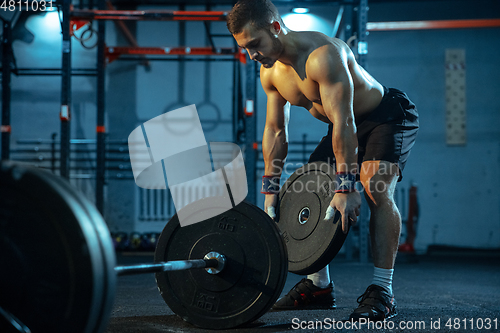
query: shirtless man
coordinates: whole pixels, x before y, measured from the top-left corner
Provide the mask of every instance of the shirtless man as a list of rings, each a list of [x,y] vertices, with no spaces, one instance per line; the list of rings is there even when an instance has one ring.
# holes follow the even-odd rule
[[[308,162],[325,161],[336,164],[338,182],[344,184],[337,188],[325,218],[331,218],[332,207],[342,213],[342,227],[345,233],[357,221],[361,198],[354,185],[359,176],[371,212],[370,232],[374,265],[374,275],[372,283],[359,300],[359,307],[351,314],[350,319],[384,320],[396,315],[396,304],[392,291],[392,275],[400,235],[401,217],[393,199],[396,183],[402,176],[402,172],[418,130],[418,116],[414,105],[403,92],[395,89],[387,89],[357,64],[354,56],[349,47],[342,41],[317,32],[294,32],[285,27],[275,6],[269,0],[240,0],[228,15],[227,26],[240,47],[246,49],[251,59],[261,63],[260,79],[267,96],[267,113],[262,145],[265,167],[262,192],[266,194],[264,208],[271,216],[278,200],[279,180],[288,148],[287,125],[289,108],[287,103],[304,107],[317,119],[330,125],[329,131],[312,154]],[[278,310],[292,309],[335,308],[334,290],[328,266],[302,280],[285,296],[272,307]]]

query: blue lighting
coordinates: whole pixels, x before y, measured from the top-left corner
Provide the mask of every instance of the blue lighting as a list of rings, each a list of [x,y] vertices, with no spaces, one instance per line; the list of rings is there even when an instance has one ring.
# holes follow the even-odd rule
[[[309,8],[293,8],[292,11],[293,13],[298,14],[305,14],[309,12]]]
[[[282,16],[282,18],[286,27],[293,31],[317,31],[327,35],[331,33],[333,26],[332,28],[332,23],[323,18],[310,13],[306,14],[301,14],[289,13]]]

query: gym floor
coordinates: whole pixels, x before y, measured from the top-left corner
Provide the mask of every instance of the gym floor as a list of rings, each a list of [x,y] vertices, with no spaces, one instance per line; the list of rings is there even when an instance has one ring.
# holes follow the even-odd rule
[[[399,255],[394,276],[394,291],[398,307],[398,315],[383,326],[344,327],[343,331],[371,332],[375,331],[404,332],[411,330],[418,332],[462,332],[476,330],[495,332],[500,331],[500,252],[472,251],[445,249],[429,250],[427,255],[409,258]],[[331,324],[335,321],[345,319],[357,305],[356,300],[370,283],[374,265],[348,262],[337,256],[330,266],[330,274],[336,286],[337,310],[312,310],[276,312],[270,311],[256,321],[245,327],[229,330],[235,332],[278,332],[296,329],[301,325],[304,331],[332,331]],[[185,322],[167,307],[157,289],[153,273],[118,277],[117,292],[111,318],[106,332],[112,333],[141,332],[211,332],[208,330],[199,329]],[[153,262],[152,254],[130,255],[118,254],[118,264]],[[282,295],[288,292],[302,277],[289,273]],[[313,329],[314,322],[325,320],[326,326]]]

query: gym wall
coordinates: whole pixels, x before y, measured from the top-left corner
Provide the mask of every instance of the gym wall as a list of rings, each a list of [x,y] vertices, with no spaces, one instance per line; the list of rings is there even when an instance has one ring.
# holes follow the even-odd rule
[[[407,191],[411,183],[417,184],[420,215],[417,227],[416,250],[422,253],[431,244],[488,249],[500,249],[500,179],[496,176],[500,171],[500,105],[497,79],[500,75],[500,64],[496,60],[500,49],[499,28],[372,32],[368,37],[368,71],[384,85],[405,90],[417,106],[420,114],[420,132],[398,189]],[[133,61],[115,61],[107,66],[106,90],[107,131],[109,139],[125,139],[136,126],[162,113],[179,107],[179,62],[150,62],[150,70]],[[49,139],[53,132],[59,133],[60,89],[60,76],[18,76],[12,75],[12,125],[11,148],[20,148],[15,140],[36,139]],[[207,141],[230,141],[232,137],[230,122],[231,117],[232,63],[185,62],[183,105],[195,104],[199,107],[205,100],[205,88],[209,88],[208,95],[221,111],[199,108],[200,118],[206,121],[204,127]],[[418,1],[370,3],[369,22],[482,18],[498,18],[500,14],[499,1]],[[446,99],[445,54],[447,49],[464,49],[466,59],[466,144],[459,146],[446,145]],[[31,44],[16,40],[13,45],[18,67],[61,67],[61,38],[57,20],[45,21],[48,14],[29,18],[26,27],[36,36]],[[160,231],[165,221],[138,221],[137,187],[133,181],[109,179],[106,188],[105,218],[112,231]],[[96,77],[72,76],[72,138],[95,139]],[[179,22],[148,22],[131,24],[140,46],[179,46]],[[304,110],[293,107],[289,131],[292,140],[299,141],[307,133],[307,140],[318,141],[326,132],[326,126],[318,122]],[[96,49],[87,50],[73,40],[73,67],[95,67]],[[205,34],[202,23],[190,22],[186,24],[186,46],[205,46]],[[311,7],[311,13],[323,19],[326,27],[333,27],[338,7]],[[261,140],[265,116],[265,94],[258,82],[257,137]],[[112,22],[107,22],[107,46],[127,44]],[[94,195],[92,179],[72,181],[92,200]],[[214,33],[226,33],[225,23],[212,23]],[[217,46],[232,46],[232,40],[216,39]],[[206,68],[209,64],[211,73],[208,87],[205,81]],[[291,7],[279,7],[282,14]],[[203,10],[203,7],[189,6],[193,10]],[[229,9],[223,6],[211,8],[217,10]],[[404,197],[400,195],[398,204],[402,204]],[[258,205],[262,205],[262,197],[258,196]]]

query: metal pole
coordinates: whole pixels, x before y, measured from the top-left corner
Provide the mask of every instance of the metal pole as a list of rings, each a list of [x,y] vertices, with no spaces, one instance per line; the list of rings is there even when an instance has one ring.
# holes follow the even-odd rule
[[[242,138],[242,134],[244,130],[244,120],[243,103],[242,78],[241,65],[240,60],[233,61],[233,97],[233,133],[234,143],[239,144],[243,142]],[[234,40],[234,44],[237,45],[235,41]]]
[[[353,35],[353,19],[354,7],[353,0],[348,0],[343,3],[343,7],[341,21],[342,24],[340,24],[336,35],[347,43]],[[354,247],[355,245],[353,239],[353,229],[357,229],[359,232],[359,222],[357,227],[351,229],[350,236],[347,237],[344,244],[345,254],[347,260],[352,260],[354,256]]]
[[[2,116],[0,129],[1,135],[1,160],[8,160],[10,156],[10,142],[11,128],[10,124],[11,112],[11,74],[12,52],[12,42],[11,38],[12,32],[10,21],[5,20],[3,23],[2,50]]]
[[[237,136],[238,128],[238,105],[237,94],[238,72],[238,66],[239,66],[237,62],[233,62],[233,69],[232,76],[233,80],[232,91],[232,139],[234,143],[238,143],[238,134]]]
[[[51,136],[52,141],[51,142],[51,170],[55,175],[56,169],[56,141],[57,133],[53,132]]]
[[[346,42],[353,36],[353,29],[354,31],[353,24],[353,17],[354,7],[353,0],[346,0],[344,3],[344,8],[342,20],[344,22],[342,31],[337,33],[340,37],[342,39]]]
[[[340,5],[338,13],[335,21],[333,30],[332,35],[332,37],[338,37],[339,35],[340,29],[340,25],[342,21],[344,10],[344,5]]]
[[[105,174],[105,153],[106,147],[105,138],[106,134],[105,121],[105,21],[99,19],[98,23],[97,66],[97,115],[96,134],[97,138],[96,149],[96,180],[95,197],[96,207],[103,216],[104,214],[104,196]],[[99,0],[99,9],[105,9],[105,0]]]
[[[115,267],[115,272],[119,275],[128,275],[135,274],[152,273],[168,271],[172,271],[185,270],[199,268],[217,268],[219,265],[219,261],[216,259],[197,259],[195,260],[187,260],[171,261],[152,264],[145,264],[126,266],[119,266]]]
[[[4,318],[3,319],[3,322],[7,321],[6,322],[11,325],[6,327],[7,331],[11,331],[8,329],[15,329],[11,332],[20,332],[20,333],[25,332],[31,332],[31,330],[20,320],[7,310],[0,307],[0,319]]]
[[[247,175],[248,189],[248,193],[247,200],[256,205],[256,175],[257,153],[257,149],[253,146],[256,141],[256,119],[257,115],[256,108],[256,96],[257,98],[256,89],[256,62],[251,60],[248,58],[246,68],[247,69],[246,76],[246,102],[247,116],[245,119],[245,166]]]
[[[368,0],[360,0],[358,9],[357,30],[357,46],[358,62],[362,67],[366,66],[368,50],[367,36],[368,34],[367,30],[368,16]]]
[[[357,22],[356,26],[357,40],[357,50],[356,50],[358,57],[357,61],[362,67],[366,67],[367,53],[368,53],[367,34],[366,26],[367,24],[368,0],[360,0],[357,9]],[[360,263],[367,263],[369,259],[369,226],[370,214],[369,210],[365,208],[364,211],[365,212],[364,217],[359,226],[359,245]],[[363,197],[364,205],[367,208],[367,202]]]
[[[63,0],[62,11],[62,55],[61,77],[62,81],[61,86],[61,108],[60,115],[61,125],[60,129],[61,133],[60,142],[60,175],[65,178],[69,179],[69,168],[70,146],[70,122],[71,116],[70,112],[71,106],[71,47],[70,24],[70,14],[71,0]]]

